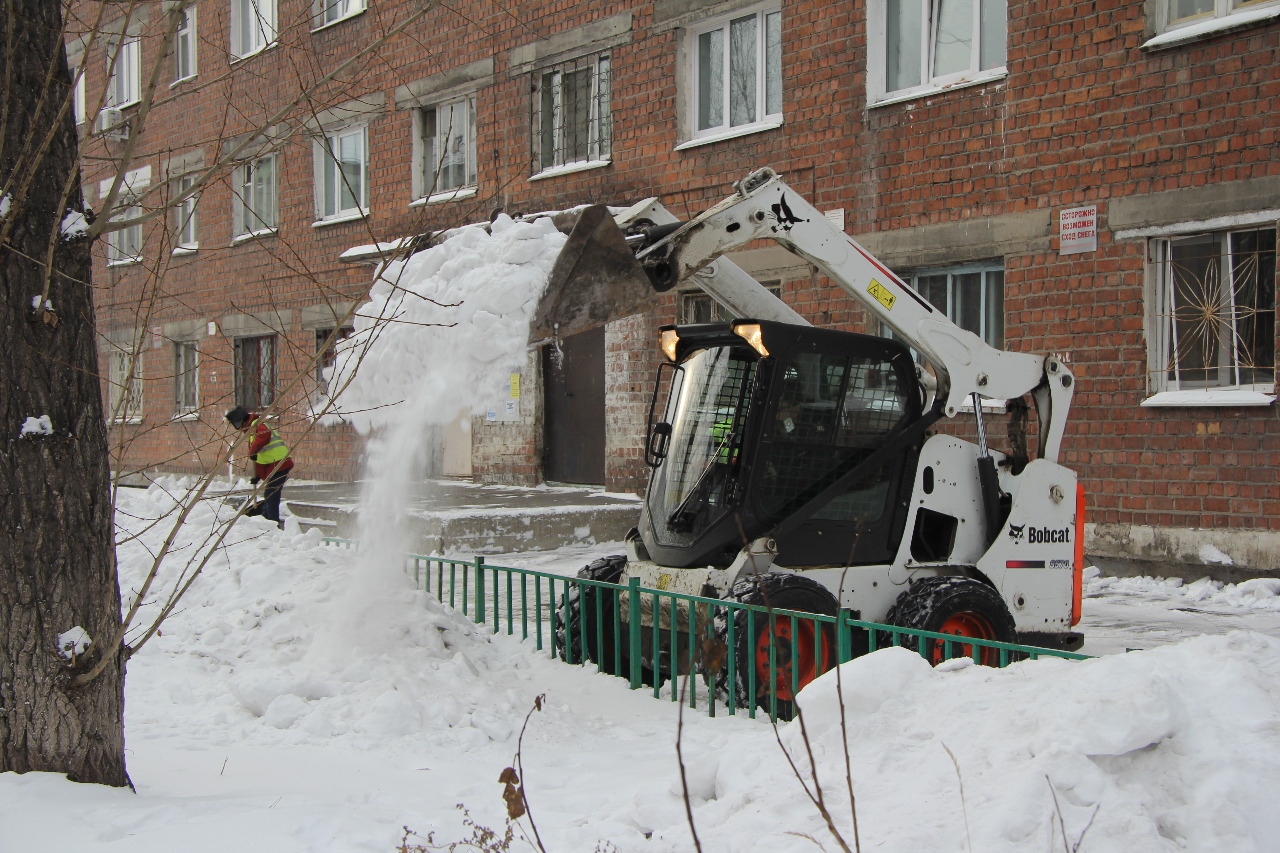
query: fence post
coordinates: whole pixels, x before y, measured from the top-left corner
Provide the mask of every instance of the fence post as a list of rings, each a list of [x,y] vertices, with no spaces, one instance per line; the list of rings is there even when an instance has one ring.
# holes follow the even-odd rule
[[[632,575],[628,580],[629,595],[628,604],[629,623],[628,630],[630,688],[634,690],[641,686],[641,621],[640,578]],[[657,622],[655,617],[655,631]]]
[[[475,608],[473,618],[476,623],[483,626],[486,620],[485,613],[485,590],[483,580],[484,559],[481,555],[474,558],[474,564],[476,571],[475,598]]]

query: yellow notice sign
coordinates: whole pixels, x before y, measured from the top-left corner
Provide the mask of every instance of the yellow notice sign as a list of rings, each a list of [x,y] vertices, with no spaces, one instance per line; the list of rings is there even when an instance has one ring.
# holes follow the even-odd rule
[[[510,398],[515,399],[520,399],[520,380],[521,378],[519,373],[510,373]]]
[[[874,278],[870,283],[867,289],[868,293],[887,310],[892,310],[897,298]]]

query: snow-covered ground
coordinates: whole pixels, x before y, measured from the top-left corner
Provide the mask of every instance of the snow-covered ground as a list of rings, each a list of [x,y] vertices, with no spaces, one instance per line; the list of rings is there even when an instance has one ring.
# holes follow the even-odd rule
[[[502,831],[506,814],[498,775],[511,763],[527,715],[522,757],[533,820],[547,851],[681,851],[694,849],[676,760],[677,706],[586,668],[555,662],[515,638],[492,636],[413,588],[394,566],[357,566],[351,553],[257,519],[242,519],[178,610],[128,664],[126,717],[129,772],[138,792],[72,784],[53,774],[0,775],[0,851],[131,851],[397,851],[406,826],[445,843],[469,837],[460,803],[476,823]],[[1171,645],[1084,662],[1028,661],[1001,671],[962,665],[932,669],[903,649],[879,651],[822,678],[801,694],[812,761],[799,724],[783,724],[778,739],[765,722],[686,712],[681,733],[693,819],[703,849],[708,851],[841,849],[784,757],[785,748],[808,783],[815,765],[832,822],[851,850],[855,844],[847,780],[852,779],[862,851],[1056,851],[1083,838],[1082,851],[1273,851],[1280,818],[1280,642],[1256,631],[1221,633],[1232,621],[1259,617],[1270,631],[1280,610],[1274,579],[1232,587],[1097,577],[1090,579],[1085,626],[1182,619],[1165,635],[1124,634],[1105,640],[1116,647]],[[140,535],[119,549],[123,589],[136,588],[166,530],[147,523],[172,505],[163,488],[122,492],[120,527]],[[570,573],[608,545],[492,560]],[[189,554],[215,523],[216,501],[195,512],[179,543]]]

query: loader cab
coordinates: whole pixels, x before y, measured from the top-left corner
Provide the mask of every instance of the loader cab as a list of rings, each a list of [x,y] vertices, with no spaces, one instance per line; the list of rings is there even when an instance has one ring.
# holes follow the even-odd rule
[[[653,468],[640,530],[651,559],[671,567],[728,565],[745,542],[766,534],[778,540],[778,564],[791,567],[889,563],[901,537],[906,511],[904,488],[910,488],[920,439],[921,395],[909,349],[888,339],[779,323],[741,321],[662,328],[668,363],[660,369],[649,426],[648,462]]]

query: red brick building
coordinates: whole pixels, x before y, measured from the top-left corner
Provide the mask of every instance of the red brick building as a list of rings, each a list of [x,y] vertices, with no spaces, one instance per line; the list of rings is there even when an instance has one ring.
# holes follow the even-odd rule
[[[1086,5],[1055,0],[772,0],[650,0],[631,2],[497,4],[464,0],[445,6],[382,0],[196,0],[187,3],[75,4],[68,56],[84,73],[85,190],[99,212],[123,160],[122,216],[142,221],[103,240],[95,267],[100,327],[122,469],[201,470],[223,449],[222,412],[235,403],[276,402],[306,478],[354,476],[359,444],[345,428],[310,427],[305,401],[316,392],[315,358],[370,282],[369,246],[491,216],[658,197],[678,216],[697,214],[753,168],[768,165],[960,323],[1006,349],[1058,353],[1079,377],[1065,457],[1087,485],[1094,555],[1198,563],[1207,540],[1250,570],[1280,566],[1280,488],[1274,466],[1280,435],[1274,402],[1276,229],[1280,214],[1280,0],[1101,0]],[[499,482],[577,479],[620,491],[644,487],[641,441],[660,323],[714,312],[706,297],[677,295],[658,308],[561,344],[575,374],[545,347],[532,349],[514,404],[495,389],[494,414],[464,433],[447,436],[449,468]],[[807,267],[774,247],[757,247],[734,258],[815,324],[860,329],[861,310]],[[564,408],[561,397],[583,383],[600,385],[586,409]],[[140,382],[130,382],[131,351],[140,352]]]

